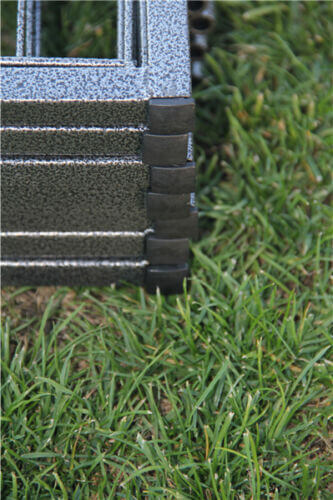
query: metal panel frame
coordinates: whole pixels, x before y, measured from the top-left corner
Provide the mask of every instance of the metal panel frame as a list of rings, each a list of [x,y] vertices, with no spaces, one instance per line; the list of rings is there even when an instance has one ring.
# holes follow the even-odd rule
[[[10,102],[19,101],[56,102],[76,101],[80,100],[87,101],[147,100],[153,97],[189,97],[191,93],[190,62],[188,55],[189,43],[187,20],[187,6],[185,0],[148,0],[137,2],[130,0],[119,0],[118,27],[118,60],[92,59],[19,57],[0,57],[2,68],[2,100]],[[140,47],[135,61],[134,42],[135,38],[139,38]],[[138,33],[134,34],[134,25]]]
[[[174,116],[177,121],[182,112],[174,98],[191,98],[191,85],[187,7],[186,0],[148,0],[136,2],[132,0],[118,0],[118,58],[114,60],[24,57],[1,57],[3,124],[10,144],[5,152],[5,162],[25,162],[28,154],[31,161],[52,163],[47,154],[43,134],[52,142],[51,133],[63,134],[64,140],[72,134],[73,140],[78,141],[78,135],[91,134],[91,142],[94,146],[89,153],[95,158],[131,156],[131,160],[146,168],[152,157],[147,134],[171,147],[178,141],[171,124],[169,133],[149,130],[149,104],[156,98],[162,98],[174,105]],[[16,257],[10,258],[6,255],[2,264],[4,282],[10,284],[106,284],[123,279],[141,284],[147,280],[148,289],[153,292],[159,284],[160,275],[162,291],[168,293],[180,290],[187,264],[181,261],[173,273],[171,267],[156,266],[156,255],[154,255],[154,266],[150,269],[149,256],[144,249],[144,256],[120,258],[114,255],[107,259],[98,254],[90,259],[70,259],[52,255],[48,259]],[[149,235],[159,223],[154,214],[149,212],[149,202],[145,201],[148,225],[133,235],[124,227],[123,238],[116,232],[106,231],[93,235],[93,231],[24,231],[11,232],[3,227],[3,235],[6,248],[8,238],[14,241],[49,241],[73,238],[73,244],[89,236],[103,242],[103,256],[109,238],[122,240],[124,247],[130,243],[129,238],[135,239],[135,249],[143,248]],[[178,162],[173,158],[169,160],[167,151],[162,154],[166,159],[161,164],[169,167],[192,160],[190,128],[185,118],[182,132],[188,152]],[[179,194],[181,199],[186,199],[186,206],[177,211],[171,209],[171,224],[176,225],[179,218],[184,225],[184,213],[188,212],[189,193]],[[123,150],[117,146],[119,123],[123,116],[127,126],[121,132],[128,135],[128,142]],[[41,138],[30,152],[18,149],[22,132],[34,143],[37,136]],[[103,146],[101,150],[96,136],[108,134],[115,137],[113,149],[109,151]],[[140,150],[132,150],[133,133],[147,135]],[[72,156],[81,152],[79,147],[73,148],[74,143],[69,140],[65,154]],[[57,162],[72,161],[69,157],[62,157],[60,149],[50,153],[58,155]],[[161,193],[164,198],[164,206],[168,206],[169,195]],[[100,124],[97,117],[103,107],[104,114]],[[67,117],[74,120],[74,125],[62,121]],[[163,216],[163,223],[168,223],[169,217]],[[166,185],[165,193],[170,192]],[[161,242],[165,247],[167,240]]]

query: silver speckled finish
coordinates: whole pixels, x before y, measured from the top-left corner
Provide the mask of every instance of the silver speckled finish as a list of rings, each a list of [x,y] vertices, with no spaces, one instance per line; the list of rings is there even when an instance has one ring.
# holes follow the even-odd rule
[[[2,70],[2,97],[4,101],[23,100],[34,101],[37,106],[41,101],[95,100],[147,100],[152,97],[190,97],[191,89],[187,11],[186,0],[148,0],[138,2],[140,18],[140,41],[141,45],[140,64],[133,57],[132,43],[133,17],[133,1],[125,0],[124,17],[119,17],[119,25],[126,27],[117,31],[123,34],[119,41],[120,50],[124,58],[119,60],[73,59],[18,58],[6,57],[1,58]]]
[[[9,127],[57,127],[55,128],[73,127],[73,123],[77,127],[102,127],[106,128],[119,127],[139,127],[147,122],[147,101],[124,100],[120,101],[104,101],[92,100],[88,101],[72,100],[63,102],[59,101],[42,101],[37,104],[33,101],[10,100],[12,101],[1,101],[1,107],[2,123]]]
[[[91,285],[108,286],[115,282],[127,281],[140,285],[144,284],[145,268],[148,264],[146,260],[134,261],[125,261],[87,260],[48,260],[37,261],[28,260],[2,261],[2,280],[4,284],[9,283],[12,285],[35,285],[40,286],[53,284],[54,285],[66,285],[70,286],[83,285]]]
[[[0,130],[2,141],[2,153],[8,155],[23,155],[27,156],[36,155],[98,155],[115,156],[138,155],[140,152],[145,127],[140,127],[136,128],[132,127],[112,128],[90,127],[2,127]]]
[[[149,184],[149,167],[137,159],[94,158],[40,159],[23,159],[3,158],[2,163],[1,201],[2,205],[2,231],[143,231],[150,226],[145,205],[145,193]]]
[[[25,0],[18,0],[17,5],[17,22],[16,45],[16,56],[21,58],[24,54],[25,44],[25,28],[26,8],[26,4]]]
[[[10,231],[1,233],[2,253],[3,260],[6,260],[6,256],[15,257],[16,259],[29,258],[40,258],[44,259],[51,258],[56,255],[60,259],[90,258],[94,257],[107,258],[111,255],[116,258],[143,258],[145,250],[144,245],[145,236],[153,232],[152,228],[147,230],[139,232],[124,231],[124,232],[101,231],[83,232],[74,231],[68,232],[59,232],[55,231],[51,232],[18,232]]]
[[[2,223],[3,284],[45,285],[49,284],[86,285],[105,285],[124,280],[143,285],[146,268],[149,264],[145,256],[145,237],[151,226],[146,207],[146,195],[149,185],[149,166],[142,163],[142,137],[147,125],[148,100],[155,97],[189,97],[191,93],[189,43],[186,0],[143,0],[139,2],[118,0],[118,54],[116,60],[24,57],[28,54],[38,55],[38,39],[32,47],[29,32],[26,50],[26,32],[18,30],[17,57],[1,57],[2,135]],[[189,144],[189,158],[191,154],[191,138]],[[26,16],[22,9],[18,16]]]
[[[40,53],[41,29],[41,2],[38,0],[18,0],[17,5],[17,26],[16,49],[16,56],[19,57],[25,56],[32,57],[39,57]]]

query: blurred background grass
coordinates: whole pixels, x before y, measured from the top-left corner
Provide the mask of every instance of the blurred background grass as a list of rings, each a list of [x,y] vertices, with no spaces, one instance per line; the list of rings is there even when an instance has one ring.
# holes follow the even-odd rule
[[[117,52],[117,2],[113,0],[109,1],[77,0],[60,0],[56,1],[42,0],[42,33],[41,56],[49,57],[116,58]],[[1,52],[3,56],[15,55],[16,21],[16,1],[10,0],[2,0],[1,5],[2,12],[1,21]]]
[[[205,59],[203,81],[193,89],[197,104],[197,122],[195,135],[201,239],[193,245],[192,288],[179,297],[148,296],[142,288],[8,288],[3,290],[2,367],[3,424],[2,489],[4,498],[121,498],[220,499],[253,498],[330,499],[332,495],[332,312],[330,278],[332,220],[331,201],[332,87],[332,2],[271,2],[216,2],[217,28],[210,38],[211,48]],[[86,37],[87,12],[81,2],[82,9],[72,5],[68,23],[75,27],[65,50],[79,54]],[[87,2],[99,11],[108,13],[108,2]]]

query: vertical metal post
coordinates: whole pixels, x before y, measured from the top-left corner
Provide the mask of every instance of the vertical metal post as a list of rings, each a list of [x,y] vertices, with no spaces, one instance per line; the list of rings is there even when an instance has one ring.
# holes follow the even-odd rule
[[[39,0],[35,1],[35,45],[34,56],[36,57],[40,57],[41,35],[41,2]]]
[[[124,8],[125,10],[124,0],[118,0],[117,5],[117,58],[121,60],[122,59],[124,59],[124,49],[125,51],[124,42]]]
[[[41,2],[36,0],[18,0],[17,15],[17,25],[16,48],[16,57],[40,57],[41,27]]]
[[[16,56],[19,57],[23,57],[24,55],[25,28],[25,0],[18,0],[17,5],[17,22],[16,45]]]
[[[33,41],[34,35],[34,1],[32,0],[27,0],[26,3],[26,18],[25,41],[25,56],[30,57],[34,56],[33,55],[33,51],[34,39]]]

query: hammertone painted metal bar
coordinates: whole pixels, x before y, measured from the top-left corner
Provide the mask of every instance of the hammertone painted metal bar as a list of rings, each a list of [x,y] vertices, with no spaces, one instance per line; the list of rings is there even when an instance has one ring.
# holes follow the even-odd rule
[[[28,155],[79,155],[83,153],[86,155],[112,155],[116,156],[127,155],[135,155],[139,154],[142,135],[146,128],[142,127],[118,127],[120,128],[85,127],[1,127],[0,131],[2,139],[2,152],[5,154]]]
[[[38,59],[30,57],[24,56],[16,57],[7,56],[2,58],[1,61],[3,67],[19,67],[21,66],[26,68],[31,67],[80,67],[124,67],[124,61],[116,59],[95,59],[73,58],[52,58],[38,57]]]
[[[149,186],[149,167],[136,159],[133,161],[129,159],[125,161],[124,157],[110,158],[73,157],[69,158],[48,159],[44,156],[24,159],[7,158],[3,161],[1,177],[2,229],[4,231],[27,231],[31,232],[50,231],[72,232],[103,231],[143,231],[151,226],[147,213],[145,202],[145,194]]]
[[[50,237],[65,238],[74,237],[81,238],[116,237],[123,238],[130,237],[134,237],[138,238],[143,237],[154,232],[154,228],[149,228],[143,231],[92,231],[88,232],[70,231],[66,232],[56,231],[44,231],[38,232],[20,231],[14,232],[6,231],[0,232],[0,237],[16,237],[32,237],[30,238],[39,237]]]
[[[18,0],[17,13],[17,23],[16,46],[16,56],[19,57],[23,57],[24,55],[25,37],[25,19],[26,9],[25,0]]]
[[[34,50],[34,35],[35,19],[34,12],[35,2],[32,0],[26,0],[26,18],[25,41],[25,47],[26,45],[25,54],[27,57],[31,57],[35,55]]]
[[[97,167],[102,166],[106,167],[115,165],[123,167],[129,165],[132,167],[143,167],[143,164],[141,160],[138,156],[124,156],[120,158],[112,157],[96,157],[92,158],[83,156],[74,158],[70,157],[47,157],[43,156],[39,157],[18,157],[2,156],[1,162],[3,166],[9,165],[13,165],[25,167],[31,166],[40,167],[44,167],[52,165],[55,165],[59,167],[68,167],[73,164],[76,166],[84,166]]]
[[[83,260],[52,260],[47,259],[43,260],[18,260],[12,261],[8,260],[2,261],[3,267],[25,267],[36,268],[40,267],[42,268],[45,266],[55,268],[61,267],[62,268],[82,268],[86,267],[125,268],[136,268],[145,267],[150,263],[146,260],[134,261],[121,261],[99,260],[91,260],[87,261]]]
[[[39,57],[40,53],[41,29],[41,2],[36,0],[18,0],[17,17],[17,25],[16,48],[16,57]],[[17,58],[9,58],[13,60]]]
[[[85,231],[70,231],[66,232],[58,231],[23,232],[15,231],[1,233],[2,249],[2,255],[4,260],[22,259],[26,260],[31,259],[44,259],[57,257],[57,260],[66,259],[92,259],[97,257],[100,259],[107,259],[111,257],[120,260],[137,259],[145,259],[145,237],[149,234],[153,234],[154,230],[151,227],[144,231],[93,231],[89,232]]]
[[[34,42],[35,46],[35,54],[34,52],[35,57],[40,57],[41,45],[41,2],[40,0],[36,0],[35,3],[35,38]]]

